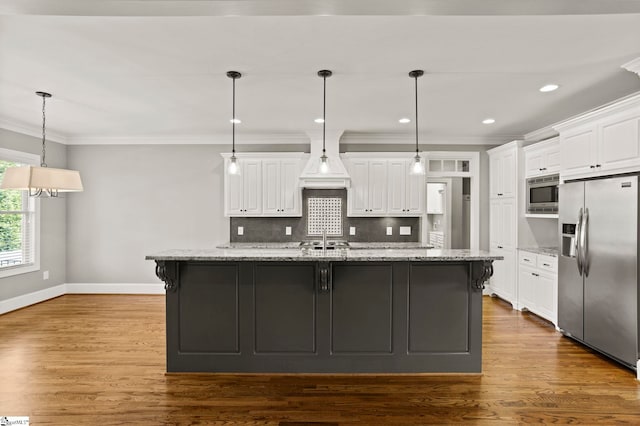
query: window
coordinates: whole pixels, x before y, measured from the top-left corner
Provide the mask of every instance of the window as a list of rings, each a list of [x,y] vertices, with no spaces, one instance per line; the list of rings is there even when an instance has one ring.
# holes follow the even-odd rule
[[[11,190],[0,190],[0,277],[4,277],[39,270],[39,227],[38,200],[28,196],[27,191]],[[0,181],[2,178],[5,170],[10,167],[39,163],[39,156],[0,148]]]

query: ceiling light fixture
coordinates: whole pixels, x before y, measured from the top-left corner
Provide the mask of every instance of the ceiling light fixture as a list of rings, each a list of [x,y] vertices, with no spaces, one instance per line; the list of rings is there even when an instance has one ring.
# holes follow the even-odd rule
[[[415,132],[416,154],[414,158],[414,162],[411,168],[410,173],[414,175],[421,175],[425,173],[425,170],[422,163],[421,158],[419,154],[418,129],[418,94],[417,79],[425,74],[423,70],[414,70],[409,72],[409,76],[415,80]]]
[[[240,174],[240,170],[236,155],[235,154],[235,124],[241,122],[235,118],[235,80],[241,77],[241,73],[234,71],[229,71],[225,74],[233,80],[232,103],[232,119],[230,120],[232,124],[232,154],[228,168],[228,173],[232,175],[236,175]]]
[[[314,121],[314,122],[319,124],[324,123],[324,119],[322,118],[316,118]]]
[[[491,124],[495,123],[496,120],[492,118],[487,118],[482,121],[483,124]]]
[[[241,120],[236,118],[232,118],[231,120],[230,118],[230,123],[240,124],[241,122]]]
[[[411,120],[408,118],[402,118],[398,120],[400,122],[398,123],[405,124],[410,123]]]
[[[75,170],[52,168],[47,167],[46,160],[46,117],[45,112],[46,98],[52,98],[51,94],[39,91],[35,94],[42,98],[42,151],[40,167],[30,166],[11,167],[6,170],[0,188],[4,189],[25,190],[29,190],[29,196],[36,197],[58,197],[59,192],[76,192],[83,191],[83,188],[79,172]]]
[[[331,76],[332,72],[329,70],[321,70],[316,74],[323,78],[323,115],[322,119],[323,129],[322,139],[323,145],[321,161],[319,168],[319,172],[322,174],[326,174],[330,172],[329,164],[328,163],[328,159],[326,155],[325,144],[326,116],[326,78]]]
[[[539,89],[540,92],[551,92],[556,90],[560,87],[556,84],[546,84]]]

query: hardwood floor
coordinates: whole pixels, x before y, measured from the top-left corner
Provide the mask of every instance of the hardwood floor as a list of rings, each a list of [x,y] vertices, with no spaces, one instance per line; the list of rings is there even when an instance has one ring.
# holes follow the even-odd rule
[[[139,425],[182,424],[314,425],[361,424],[477,424],[481,425],[533,423],[610,424],[617,423],[640,424],[640,385],[634,373],[561,336],[551,325],[532,315],[512,310],[509,305],[497,299],[484,298],[483,375],[269,375],[165,374],[164,296],[68,295],[44,303],[0,316],[0,415],[30,416],[31,424],[82,425],[134,424]]]

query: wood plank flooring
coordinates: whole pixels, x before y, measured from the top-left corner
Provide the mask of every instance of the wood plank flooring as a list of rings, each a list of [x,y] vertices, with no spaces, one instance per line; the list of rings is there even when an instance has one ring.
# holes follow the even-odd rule
[[[106,425],[119,424],[152,425],[176,424],[249,425],[349,425],[472,424],[485,425],[530,423],[589,424],[640,424],[640,385],[634,373],[561,336],[551,325],[533,315],[512,310],[509,305],[497,299],[484,297],[483,375],[295,375],[165,374],[164,296],[98,295],[67,295],[50,301],[0,316],[0,415],[30,416],[31,425]]]

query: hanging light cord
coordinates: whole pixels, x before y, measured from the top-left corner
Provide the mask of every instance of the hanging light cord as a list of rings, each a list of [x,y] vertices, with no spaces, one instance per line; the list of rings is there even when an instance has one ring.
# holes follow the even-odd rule
[[[232,103],[232,154],[234,157],[235,153],[235,126],[236,122],[235,115],[235,84],[236,78],[232,77],[233,82],[233,86],[232,95],[233,96]]]
[[[43,167],[47,167],[47,165],[45,161],[46,156],[45,143],[46,139],[45,126],[46,119],[45,110],[46,97],[44,95],[42,98],[43,101],[42,106],[42,151],[41,162],[40,166]]]
[[[322,153],[323,151],[323,156],[325,156],[325,137],[326,115],[326,80],[327,74],[323,75],[323,148]]]
[[[414,75],[415,85],[415,125],[416,133],[415,137],[416,143],[416,155],[420,154],[419,153],[418,142],[418,88],[417,83],[418,79],[418,75]]]

